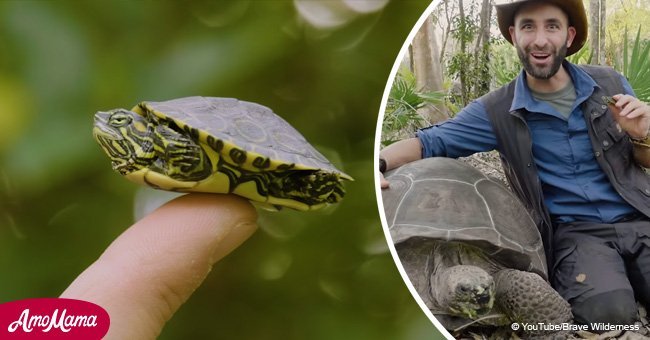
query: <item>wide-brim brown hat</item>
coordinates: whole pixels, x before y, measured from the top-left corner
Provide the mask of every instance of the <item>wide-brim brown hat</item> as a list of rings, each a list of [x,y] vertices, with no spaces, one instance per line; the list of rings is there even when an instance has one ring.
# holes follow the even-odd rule
[[[582,0],[521,0],[510,3],[495,5],[497,15],[497,19],[499,28],[502,34],[507,41],[513,44],[509,31],[509,27],[514,25],[514,16],[521,6],[526,4],[535,2],[552,4],[562,9],[568,15],[569,26],[573,26],[576,30],[576,34],[571,46],[567,50],[567,56],[571,55],[578,51],[586,42],[588,31],[587,17]]]

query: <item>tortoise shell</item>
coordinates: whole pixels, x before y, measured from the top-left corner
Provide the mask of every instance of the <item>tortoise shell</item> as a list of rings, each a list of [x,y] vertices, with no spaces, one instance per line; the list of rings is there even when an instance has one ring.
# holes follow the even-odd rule
[[[547,269],[542,241],[535,223],[520,202],[505,186],[483,174],[478,170],[460,161],[447,158],[429,158],[407,164],[387,173],[386,178],[390,183],[390,188],[382,190],[382,199],[390,235],[394,243],[398,244],[411,240],[437,240],[449,242],[460,242],[476,246],[491,258],[506,267],[535,272],[547,278]]]

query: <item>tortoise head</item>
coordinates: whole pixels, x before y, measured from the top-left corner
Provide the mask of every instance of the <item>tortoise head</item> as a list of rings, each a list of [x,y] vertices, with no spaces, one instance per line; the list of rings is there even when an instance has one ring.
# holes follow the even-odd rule
[[[495,293],[495,284],[492,276],[482,269],[472,265],[456,265],[451,267],[444,269],[432,276],[432,287],[433,295],[441,306],[449,311],[453,315],[471,319],[475,319],[488,313],[493,308]]]
[[[99,111],[95,114],[93,135],[104,151],[108,155],[112,162],[113,169],[124,175],[141,169],[148,166],[154,159],[152,132],[152,125],[145,117],[134,112],[122,109],[117,109],[106,112]]]

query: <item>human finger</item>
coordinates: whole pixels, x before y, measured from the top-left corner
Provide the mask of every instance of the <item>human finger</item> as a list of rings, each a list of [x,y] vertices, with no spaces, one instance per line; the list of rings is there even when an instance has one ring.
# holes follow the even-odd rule
[[[387,181],[382,173],[380,173],[380,185],[381,189],[384,189],[389,188],[390,184],[388,180]]]
[[[646,117],[650,117],[650,109],[647,104],[644,103],[640,101],[638,101],[638,105],[626,115],[627,118],[632,119],[633,119],[644,116]]]
[[[623,108],[623,106],[624,106],[632,100],[635,99],[634,97],[626,94],[617,94],[612,96],[612,97],[615,101],[614,105],[619,108]]]
[[[614,99],[614,103],[608,103],[611,110],[617,120],[621,117],[627,116],[632,110],[636,108],[637,104],[634,104],[634,102],[639,100],[634,97],[629,95],[617,94],[611,97]]]
[[[639,100],[635,98],[633,98],[620,105],[623,105],[620,114],[623,117],[627,117],[630,113],[639,108],[642,107],[643,103]],[[619,104],[618,101],[617,104]]]
[[[136,223],[116,239],[97,260],[76,279],[61,296],[94,302],[107,310],[111,319],[111,326],[105,339],[153,339],[159,334],[163,326],[203,281],[211,269],[212,265],[246,240],[256,229],[256,212],[249,202],[236,196],[209,194],[188,194],[171,201]]]

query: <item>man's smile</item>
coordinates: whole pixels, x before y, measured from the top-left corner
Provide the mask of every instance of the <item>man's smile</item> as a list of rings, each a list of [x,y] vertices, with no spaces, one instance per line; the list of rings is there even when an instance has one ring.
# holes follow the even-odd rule
[[[536,63],[541,64],[545,64],[549,62],[552,56],[552,54],[547,52],[530,52],[531,60],[532,60]]]

